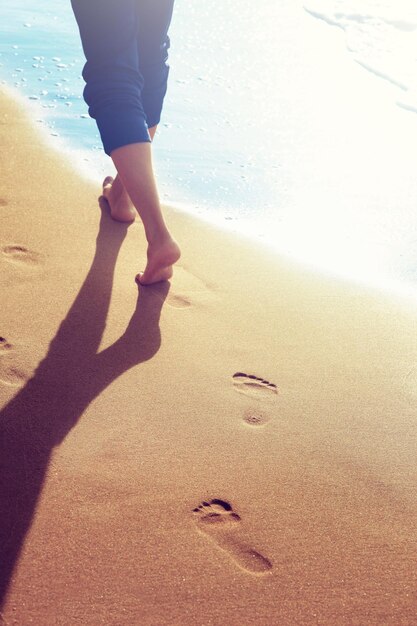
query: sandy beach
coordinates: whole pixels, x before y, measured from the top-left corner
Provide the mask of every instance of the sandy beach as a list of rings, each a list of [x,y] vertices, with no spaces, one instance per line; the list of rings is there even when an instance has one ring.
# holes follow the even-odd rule
[[[417,304],[317,274],[248,242],[167,207],[167,220],[184,253],[170,284],[138,288],[133,278],[144,266],[146,251],[143,229],[139,222],[128,227],[111,221],[99,189],[78,177],[43,141],[14,101],[0,96],[0,263],[1,267],[0,358],[0,593],[3,603],[0,618],[8,625],[272,626],[312,625],[345,626],[410,626],[417,623],[417,338]]]

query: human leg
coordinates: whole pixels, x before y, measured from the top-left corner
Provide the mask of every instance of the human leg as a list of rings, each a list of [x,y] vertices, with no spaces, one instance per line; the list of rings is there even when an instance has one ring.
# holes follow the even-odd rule
[[[138,51],[138,0],[72,0],[73,9],[77,20],[87,61],[83,74],[87,84],[84,93],[91,115],[97,122],[105,151],[112,157],[119,175],[119,179],[112,195],[113,185],[108,180],[104,192],[110,200],[116,193],[118,187],[122,204],[115,200],[113,214],[114,218],[129,222],[133,216],[130,206],[126,208],[127,197],[131,200],[143,221],[148,242],[148,263],[144,272],[139,278],[141,284],[148,284],[169,278],[172,274],[172,265],[180,257],[180,250],[168,231],[163,218],[153,172],[149,132],[142,101],[142,91],[144,80],[139,68]]]
[[[160,120],[163,103],[167,88],[169,69],[167,62],[170,43],[168,32],[172,17],[174,0],[158,0],[158,2],[151,2],[147,0],[137,0],[136,8],[137,12],[138,30],[137,36],[139,69],[144,80],[141,93],[143,107],[149,128],[149,133],[152,141]],[[110,177],[106,178],[103,184],[103,194],[109,202],[112,217],[119,221],[133,221],[135,214],[133,204],[118,174],[114,180]]]
[[[83,75],[86,82],[84,97],[89,107],[89,114],[96,120],[106,153],[110,155],[113,150],[124,145],[137,142],[150,142],[147,123],[142,101],[142,91],[144,80],[140,72],[137,45],[138,22],[137,7],[137,0],[75,0],[71,0],[73,9],[79,28],[86,60]]]
[[[138,53],[140,71],[144,79],[142,90],[142,101],[148,124],[151,128],[149,130],[152,140],[160,119],[164,98],[166,93],[169,68],[167,64],[169,43],[168,30],[171,22],[174,0],[160,0],[153,2],[146,0],[138,0]],[[139,277],[139,281],[144,284],[170,277],[172,272],[170,265],[179,257],[179,248],[168,233],[160,211],[149,211],[149,206],[155,206],[158,200],[156,185],[137,188],[137,203],[141,203],[138,209],[143,221],[148,242],[148,265],[144,273]],[[126,190],[129,180],[122,176],[122,170],[126,176],[126,169],[119,160],[125,156],[127,163],[132,163],[132,156],[134,151],[139,159],[139,153],[132,148],[128,151],[119,150],[111,156],[119,162],[118,169],[120,174],[115,181],[115,191],[120,193],[119,198],[123,198],[126,203],[130,197]],[[141,157],[146,159],[145,154],[147,149],[143,148]],[[132,194],[136,193],[132,188]]]
[[[172,276],[172,265],[180,258],[180,248],[170,234],[164,220],[160,205],[157,189],[152,167],[151,147],[150,143],[137,143],[124,146],[112,152],[112,157],[124,187],[139,213],[144,225],[148,246],[147,252],[148,262],[143,274],[137,276],[140,284],[148,284],[168,279]]]
[[[170,40],[168,33],[173,14],[174,0],[160,0],[151,2],[147,0],[137,0],[138,22],[138,56],[140,72],[144,80],[142,91],[142,101],[149,128],[159,124],[164,100],[167,90],[169,72],[168,57],[168,51],[170,47]]]
[[[136,210],[131,199],[126,191],[118,173],[115,178],[107,176],[103,182],[103,195],[106,199],[109,205],[112,218],[117,221],[126,222],[130,222],[134,221],[136,214]],[[158,126],[153,127],[148,129],[152,142]]]

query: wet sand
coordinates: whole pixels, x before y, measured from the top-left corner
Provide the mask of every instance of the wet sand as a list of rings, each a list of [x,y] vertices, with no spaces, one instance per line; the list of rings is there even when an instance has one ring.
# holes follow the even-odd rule
[[[0,584],[4,624],[198,626],[284,625],[411,625],[416,623],[417,543],[417,305],[309,271],[257,246],[167,208],[168,223],[184,251],[171,283],[138,288],[133,278],[144,266],[147,251],[140,223],[128,227],[112,222],[96,188],[82,180],[47,147],[14,102],[1,95],[0,124],[0,252],[2,304],[0,315]]]

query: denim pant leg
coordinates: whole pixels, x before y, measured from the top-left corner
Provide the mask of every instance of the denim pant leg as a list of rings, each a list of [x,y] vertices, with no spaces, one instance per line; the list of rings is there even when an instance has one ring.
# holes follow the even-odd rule
[[[163,104],[167,89],[169,67],[167,63],[170,40],[168,34],[173,12],[174,0],[138,0],[138,19],[139,27],[138,42],[139,68],[144,80],[142,92],[142,101],[149,129],[160,122]]]
[[[138,50],[138,0],[71,0],[73,9],[79,28],[84,51],[87,60],[83,72],[85,82],[84,97],[89,107],[89,115],[96,120],[105,151],[109,156],[116,148],[133,143],[150,141],[147,122],[142,100],[142,92],[144,80],[139,67]],[[148,0],[150,4],[158,4],[159,0]]]

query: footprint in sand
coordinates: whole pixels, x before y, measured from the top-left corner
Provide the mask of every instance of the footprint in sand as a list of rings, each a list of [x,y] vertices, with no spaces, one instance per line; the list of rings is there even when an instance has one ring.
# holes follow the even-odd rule
[[[417,396],[417,365],[412,365],[407,371],[405,375],[400,380],[400,389],[407,398],[407,399],[413,401],[414,403]]]
[[[246,572],[255,575],[260,575],[265,574],[273,568],[272,564],[268,559],[245,543],[236,538],[236,533],[240,527],[241,519],[239,515],[233,511],[232,507],[228,502],[218,499],[211,499],[213,500],[203,502],[197,507],[193,511],[197,528],[201,532],[214,542],[218,547],[228,553],[238,566]]]
[[[190,298],[186,296],[178,294],[172,294],[168,296],[167,303],[170,306],[174,308],[180,308],[178,309],[188,308],[192,306],[192,302]]]
[[[146,289],[153,293],[162,300],[169,306],[173,308],[182,309],[188,308],[192,306],[192,300],[186,296],[181,295],[177,294],[173,294],[169,293],[167,297],[162,297],[157,286],[151,285],[146,287]]]
[[[24,385],[27,381],[29,377],[24,371],[14,366],[8,367],[0,367],[0,383],[7,386],[16,387],[20,387]]]
[[[12,363],[10,358],[13,354],[13,346],[8,342],[6,338],[1,336],[0,339],[0,383],[6,385],[6,386],[19,387],[26,383],[29,378],[28,374],[24,370],[19,364]]]
[[[14,263],[28,265],[35,265],[39,262],[40,258],[39,254],[26,248],[25,246],[15,244],[11,244],[5,246],[0,249],[3,255],[7,261]]]
[[[12,345],[9,343],[5,337],[0,336],[0,356],[4,355],[2,354],[7,354],[8,351],[12,349]]]
[[[175,281],[166,298],[165,303],[172,308],[181,309],[187,309],[198,303],[206,302],[212,295],[210,286],[206,285],[202,280],[182,266],[176,265],[174,271]],[[147,288],[153,290],[153,286]],[[159,293],[155,290],[156,296]]]
[[[241,392],[250,394],[252,396],[264,396],[278,393],[277,387],[275,384],[254,375],[238,372],[233,375],[233,382],[237,390]]]
[[[277,385],[255,375],[238,372],[233,375],[233,382],[235,389],[239,392],[262,401],[274,399],[278,392]],[[255,407],[250,407],[244,412],[243,420],[246,424],[252,427],[256,427],[263,426],[270,421],[270,417],[267,412],[261,408]]]
[[[256,409],[249,409],[244,413],[243,420],[248,426],[254,427],[260,427],[265,425],[269,422],[271,418],[264,411],[260,411]]]

